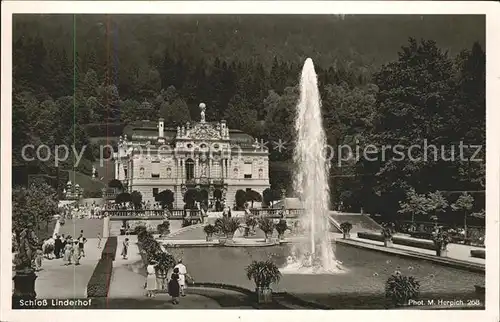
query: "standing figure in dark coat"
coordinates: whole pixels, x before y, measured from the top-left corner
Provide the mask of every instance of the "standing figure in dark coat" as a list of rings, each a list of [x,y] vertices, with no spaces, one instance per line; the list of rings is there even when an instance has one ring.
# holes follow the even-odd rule
[[[57,235],[55,240],[54,251],[55,256],[58,260],[61,257],[62,243],[60,235]]]
[[[179,270],[178,268],[174,268],[171,278],[168,284],[168,291],[172,298],[172,303],[174,304],[178,304],[179,302],[180,289],[179,282]]]

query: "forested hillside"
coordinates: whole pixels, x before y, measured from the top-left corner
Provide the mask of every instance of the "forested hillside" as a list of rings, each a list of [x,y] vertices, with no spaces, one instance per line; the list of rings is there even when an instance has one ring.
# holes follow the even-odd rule
[[[207,103],[207,120],[227,119],[230,128],[238,128],[264,140],[275,141],[282,139],[289,142],[288,149],[280,151],[272,149],[271,160],[289,162],[292,150],[294,109],[298,93],[296,87],[302,63],[307,56],[313,58],[320,83],[324,121],[329,143],[335,147],[342,144],[385,144],[406,143],[427,139],[437,144],[450,144],[465,141],[469,144],[485,144],[484,43],[484,18],[469,16],[300,16],[166,16],[162,15],[138,16],[53,15],[35,16],[14,16],[13,71],[13,161],[21,166],[20,149],[25,144],[74,144],[78,147],[89,145],[78,170],[90,175],[91,164],[97,156],[95,144],[90,144],[89,136],[98,137],[114,136],[112,129],[134,120],[165,118],[172,125],[199,118],[198,103]],[[340,200],[355,210],[363,206],[377,212],[381,205],[393,212],[410,186],[420,190],[438,190],[481,189],[481,181],[484,176],[484,163],[444,162],[393,162],[389,161],[340,163],[334,158],[333,175],[350,175],[334,179],[332,193],[334,203]],[[277,171],[270,178],[274,187],[289,187],[289,174]]]

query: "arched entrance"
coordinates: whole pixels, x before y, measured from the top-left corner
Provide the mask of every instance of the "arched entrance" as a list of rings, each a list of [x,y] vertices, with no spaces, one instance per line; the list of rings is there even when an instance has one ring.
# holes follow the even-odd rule
[[[215,211],[223,211],[222,198],[223,195],[222,190],[218,189],[215,189],[213,193],[214,200],[213,198],[213,200],[215,208]]]

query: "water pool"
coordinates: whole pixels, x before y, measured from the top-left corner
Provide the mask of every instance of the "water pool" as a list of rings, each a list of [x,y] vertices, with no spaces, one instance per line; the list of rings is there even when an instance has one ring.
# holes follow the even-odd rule
[[[477,273],[445,266],[417,259],[410,259],[340,244],[334,246],[337,259],[343,262],[343,266],[347,268],[348,272],[336,275],[300,275],[284,274],[278,285],[272,287],[274,291],[280,292],[285,291],[305,299],[321,302],[335,308],[341,298],[342,302],[349,298],[353,301],[364,302],[367,307],[372,299],[377,299],[375,306],[379,306],[380,299],[384,299],[384,287],[386,279],[398,269],[402,274],[415,276],[420,283],[421,294],[420,298],[437,300],[442,299],[482,299],[474,292],[474,285],[485,283],[485,273]],[[284,267],[289,250],[289,245],[268,247],[196,247],[174,248],[168,249],[175,257],[182,258],[190,273],[196,281],[230,284],[250,289],[254,289],[253,281],[246,279],[245,268],[253,260],[264,260],[270,258],[280,267]],[[345,305],[338,308],[349,308]]]

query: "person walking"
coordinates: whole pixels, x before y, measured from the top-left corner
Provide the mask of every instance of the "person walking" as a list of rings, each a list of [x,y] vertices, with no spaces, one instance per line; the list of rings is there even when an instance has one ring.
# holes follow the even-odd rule
[[[177,267],[179,277],[178,282],[180,288],[180,292],[181,296],[185,297],[185,290],[187,286],[186,278],[193,280],[189,274],[187,273],[187,269],[185,265],[182,263],[182,259],[179,259],[178,264],[174,267],[174,271]]]
[[[147,292],[146,296],[149,297],[153,297],[155,296],[154,292],[157,288],[156,281],[156,272],[155,268],[156,262],[157,261],[151,260],[146,270],[147,274],[145,286]]]
[[[73,246],[70,238],[68,236],[68,238],[65,243],[66,243],[64,249],[64,255],[63,260],[67,263],[64,265],[71,265],[72,263],[72,258]]]
[[[79,241],[75,241],[73,247],[73,259],[74,265],[80,265],[79,261],[81,258],[81,254],[80,252],[82,248],[81,248],[79,244],[80,244]]]
[[[123,241],[123,246],[122,250],[121,255],[123,259],[127,259],[129,243],[129,238],[125,238],[124,243]]]
[[[58,233],[56,236],[54,247],[54,254],[56,259],[59,259],[61,256],[62,244],[61,237]]]
[[[168,284],[168,292],[169,294],[172,298],[172,303],[175,305],[179,303],[178,299],[180,294],[179,276],[179,270],[178,268],[174,268],[171,278]]]
[[[35,257],[35,269],[36,271],[40,271],[42,268],[42,261],[44,256],[43,252],[41,248],[39,248],[36,250]]]
[[[78,236],[78,240],[79,254],[84,257],[85,257],[84,245],[86,242],[86,238],[84,236],[83,231],[82,229],[79,238]]]
[[[102,240],[100,233],[98,233],[97,236],[98,241],[97,246],[98,250],[99,249],[101,248],[101,244]]]

